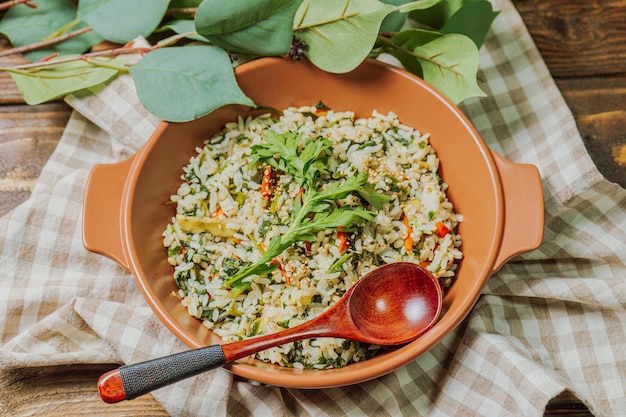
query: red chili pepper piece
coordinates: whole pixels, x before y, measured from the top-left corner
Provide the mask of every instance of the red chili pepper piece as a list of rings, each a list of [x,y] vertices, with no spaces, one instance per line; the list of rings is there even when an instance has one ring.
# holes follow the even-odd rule
[[[263,198],[268,199],[271,197],[271,187],[272,171],[272,167],[269,165],[265,165],[263,171],[262,175],[261,190],[261,194]]]
[[[436,228],[436,232],[439,237],[443,237],[447,235],[449,233],[449,229],[441,222],[436,222],[435,224]]]

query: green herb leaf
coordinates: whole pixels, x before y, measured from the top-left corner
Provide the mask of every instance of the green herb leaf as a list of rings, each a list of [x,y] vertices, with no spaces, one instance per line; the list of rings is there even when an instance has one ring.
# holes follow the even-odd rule
[[[6,35],[14,47],[20,47],[36,43],[70,25],[73,31],[85,27],[85,23],[76,22],[76,4],[70,0],[60,0],[52,1],[46,0],[44,1],[33,1],[29,3],[36,5],[34,9],[22,4],[11,7],[5,14],[0,22],[0,32]],[[91,31],[67,40],[61,43],[33,51],[28,52],[24,54],[27,59],[34,61],[44,58],[56,52],[60,54],[80,54],[103,39],[95,32]]]
[[[383,205],[390,200],[390,196],[376,191],[373,184],[368,183],[357,191],[360,197],[373,207],[377,209],[382,209]]]
[[[337,272],[341,270],[341,266],[346,262],[353,256],[353,252],[346,252],[329,268],[328,272],[331,273]]]
[[[494,19],[498,16],[498,12],[494,12],[491,3],[486,0],[475,0],[468,3],[455,12],[439,31],[442,33],[457,33],[465,35],[472,39],[478,48],[481,47]]]
[[[307,186],[307,188],[312,188],[314,182],[319,174],[328,172],[325,162],[324,154],[326,150],[330,149],[332,144],[329,140],[325,139],[303,141],[302,135],[295,132],[280,134],[270,130],[267,134],[265,143],[252,146],[251,162],[254,163],[261,161],[272,166],[274,168],[293,175],[301,186]]]
[[[272,272],[276,267],[271,261],[296,242],[315,240],[317,232],[327,230],[348,230],[359,222],[374,219],[374,214],[361,206],[337,206],[336,202],[352,194],[356,194],[367,187],[369,177],[367,173],[362,173],[349,177],[344,182],[334,181],[319,189],[319,170],[315,166],[324,159],[324,151],[331,147],[330,141],[319,147],[315,144],[325,141],[321,139],[306,139],[302,142],[301,136],[291,131],[280,135],[270,130],[265,144],[252,146],[251,158],[255,161],[262,161],[293,175],[308,186],[301,198],[295,199],[289,227],[286,233],[272,239],[262,257],[257,262],[241,270],[225,281],[226,285],[244,285],[243,279],[252,275],[262,275]],[[296,150],[303,145],[303,151]]]
[[[292,40],[294,16],[302,0],[258,0],[238,1],[204,0],[198,8],[195,18],[195,26],[198,33],[224,49],[234,52],[270,56],[285,54],[290,50]]]
[[[169,4],[169,0],[80,0],[78,4],[77,17],[88,24],[98,33],[106,39],[113,42],[124,44],[140,36],[147,37],[152,33],[162,20]]]
[[[130,70],[136,85],[139,98],[146,109],[158,117],[169,121],[180,122],[192,120],[207,114],[222,106],[235,103],[253,107],[255,103],[243,93],[237,84],[229,56],[223,49],[213,46],[186,46],[158,49],[146,54],[144,58]]]
[[[361,188],[367,186],[369,175],[366,173],[359,173],[356,175],[347,177],[344,182],[336,181],[330,182],[326,188],[317,191],[313,197],[309,192],[305,192],[305,198],[303,204],[307,209],[308,212],[322,212],[325,208],[325,201],[334,201],[343,199],[351,194],[360,192]],[[316,207],[318,204],[322,204],[321,208]],[[310,207],[306,207],[307,203]]]
[[[424,80],[437,88],[454,102],[458,103],[469,97],[486,95],[477,85],[477,72],[479,60],[479,55],[477,47],[471,39],[463,35],[457,34],[447,34],[414,49],[414,53],[420,57],[418,59],[422,67]]]
[[[395,8],[391,5],[382,3],[377,0],[340,1],[332,0],[306,0],[301,5],[295,17],[294,32],[297,37],[306,42],[308,48],[305,54],[315,65],[326,71],[334,73],[342,73],[350,71],[355,68],[367,57],[375,43],[382,20]]]
[[[136,56],[126,55],[114,59],[106,58],[94,58],[88,61],[80,60],[55,64],[53,59],[49,65],[28,70],[12,71],[11,76],[21,92],[27,104],[34,105],[55,99],[77,91],[83,90],[105,82],[118,74],[121,70],[125,70],[125,65],[136,58]]]

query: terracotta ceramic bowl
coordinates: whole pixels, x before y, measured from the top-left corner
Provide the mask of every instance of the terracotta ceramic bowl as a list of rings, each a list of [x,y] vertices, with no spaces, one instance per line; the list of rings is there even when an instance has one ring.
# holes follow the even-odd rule
[[[241,377],[277,386],[305,388],[320,388],[352,384],[378,377],[407,364],[437,344],[463,320],[473,307],[490,275],[512,256],[536,248],[542,239],[543,221],[543,198],[539,174],[535,166],[512,163],[490,151],[466,117],[452,104],[420,79],[402,70],[374,61],[367,61],[354,71],[341,75],[325,73],[307,62],[295,62],[279,58],[265,58],[237,67],[237,78],[243,91],[259,105],[279,109],[291,106],[312,105],[321,101],[335,110],[352,110],[359,116],[368,117],[374,109],[383,112],[394,111],[403,123],[431,134],[431,142],[440,159],[441,176],[449,185],[448,196],[464,219],[459,228],[464,256],[460,264],[456,281],[444,297],[444,314],[438,323],[417,340],[363,362],[332,370],[301,370],[285,368],[248,359],[229,365],[228,369]],[[95,166],[88,182],[84,210],[84,244],[87,249],[108,256],[133,273],[148,303],[165,326],[191,348],[219,343],[219,339],[188,314],[178,300],[170,295],[176,288],[160,235],[174,213],[174,206],[165,204],[179,186],[182,168],[200,145],[226,123],[251,112],[248,107],[226,106],[196,121],[178,124],[162,122],[143,148],[130,158],[120,163]]]

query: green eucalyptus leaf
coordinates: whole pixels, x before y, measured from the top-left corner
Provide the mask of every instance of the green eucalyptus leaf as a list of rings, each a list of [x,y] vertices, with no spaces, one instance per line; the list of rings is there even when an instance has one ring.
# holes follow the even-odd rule
[[[168,22],[158,30],[161,31],[166,30],[170,30],[178,34],[182,34],[193,33],[192,35],[188,35],[187,38],[198,41],[203,42],[209,42],[208,39],[200,35],[195,32],[195,25],[193,20],[189,19],[176,19]]]
[[[486,0],[475,0],[466,4],[455,13],[449,19],[440,30],[441,33],[459,33],[467,36],[472,39],[478,48],[481,47],[493,21],[499,13],[494,11],[490,2]]]
[[[383,21],[379,30],[380,33],[390,33],[399,31],[404,25],[408,17],[407,13],[402,13],[396,10],[396,11],[389,14],[385,17]],[[407,3],[411,3],[411,0],[379,0],[383,3],[388,4],[395,6],[400,6]]]
[[[422,67],[424,80],[439,90],[455,103],[459,103],[469,97],[486,96],[477,84],[477,72],[479,61],[478,49],[472,40],[466,36],[459,34],[447,34],[415,48],[414,53],[420,57],[418,59]]]
[[[293,22],[295,13],[302,0],[264,0],[240,1],[204,0],[198,9],[195,18],[195,24],[197,32],[219,46],[229,51],[268,56],[272,56],[285,54],[290,51],[293,34]]]
[[[76,4],[70,0],[42,1],[34,0],[29,3],[38,6],[34,9],[22,4],[11,7],[5,14],[0,22],[0,32],[7,36],[14,47],[20,47],[36,43],[66,27],[76,21]],[[23,54],[28,60],[35,61],[51,55],[56,52],[62,55],[69,55],[82,53],[103,39],[96,33],[91,31],[60,43]],[[72,30],[80,29],[86,26],[83,22],[71,26]]]
[[[395,11],[386,16],[382,23],[379,32],[382,33],[391,33],[400,31],[404,26],[408,17],[408,13],[414,10],[420,10],[429,8],[439,3],[444,0],[379,0],[383,3],[392,5],[396,7]]]
[[[334,73],[345,73],[355,68],[367,57],[375,43],[383,19],[395,8],[391,5],[382,3],[377,0],[342,1],[332,0],[306,0],[301,5],[296,15],[294,29],[295,35],[307,44],[308,48],[305,54],[314,64],[323,70]]]
[[[171,0],[169,7],[172,8],[191,8],[198,7],[202,2],[202,0]]]
[[[425,9],[415,10],[410,13],[410,18],[417,22],[427,26],[432,29],[439,30],[449,19],[457,11],[470,0],[443,0],[432,7]]]
[[[398,9],[399,12],[406,13],[417,10],[423,10],[428,9],[442,2],[444,0],[418,0],[416,1],[402,1],[401,5]]]
[[[169,0],[79,0],[77,17],[86,22],[98,33],[106,39],[113,42],[124,44],[140,36],[146,37],[150,35],[160,23],[169,5]]]
[[[11,75],[27,104],[34,105],[56,99],[65,95],[104,83],[118,74],[128,64],[137,58],[132,55],[124,55],[113,59],[101,57],[84,60],[78,60],[55,64],[53,59],[48,66],[28,70],[12,71]],[[72,57],[65,55],[64,59]]]
[[[238,86],[230,59],[227,53],[219,47],[197,45],[199,46],[172,47],[155,50],[145,55],[141,61],[130,68],[137,90],[139,99],[146,109],[161,119],[176,122],[190,121],[207,114],[227,104],[239,104],[254,106],[254,102],[245,95]]]
[[[422,69],[419,61],[414,54],[414,50],[420,46],[428,43],[442,36],[440,33],[428,30],[420,29],[409,29],[398,33],[389,40],[396,46],[390,53],[398,59],[407,70],[421,77],[423,76]]]

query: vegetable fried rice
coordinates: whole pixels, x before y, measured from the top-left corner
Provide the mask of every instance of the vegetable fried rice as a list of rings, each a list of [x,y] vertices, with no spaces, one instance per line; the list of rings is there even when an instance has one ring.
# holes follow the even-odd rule
[[[367,118],[356,118],[352,112],[333,111],[320,103],[316,106],[286,109],[278,116],[272,113],[231,122],[201,147],[183,170],[182,183],[171,201],[176,207],[176,214],[163,233],[163,241],[183,305],[226,343],[295,326],[317,316],[337,301],[356,280],[377,266],[398,261],[416,262],[426,268],[446,287],[452,283],[458,261],[462,258],[461,239],[455,230],[462,217],[455,213],[445,194],[447,186],[438,175],[439,160],[429,142],[429,136],[402,124],[394,113],[382,114],[375,111]],[[287,344],[256,354],[257,359],[289,367],[322,369],[339,367],[368,358],[377,352],[378,347],[335,338],[320,338]]]

